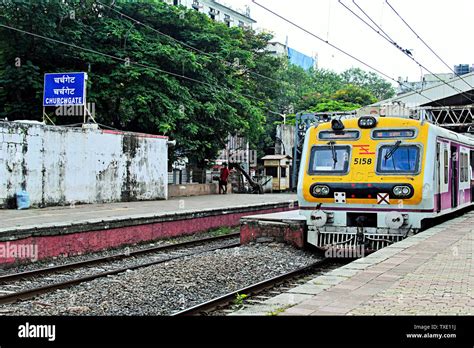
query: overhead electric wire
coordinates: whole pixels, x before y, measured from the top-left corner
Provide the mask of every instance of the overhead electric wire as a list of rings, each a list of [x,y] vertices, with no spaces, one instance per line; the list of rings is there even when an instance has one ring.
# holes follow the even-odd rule
[[[7,29],[16,31],[25,34],[40,38],[45,40],[50,41],[82,50],[95,54],[107,57],[111,59],[121,61],[125,63],[138,66],[146,69],[150,69],[182,79],[207,86],[213,89],[217,88],[229,93],[239,96],[243,96],[266,103],[269,103],[266,100],[242,93],[233,91],[226,87],[216,85],[203,81],[199,80],[183,75],[175,73],[150,65],[132,61],[127,58],[123,58],[115,56],[105,53],[73,44],[34,33],[21,29],[13,27],[0,23],[0,27],[3,27]],[[270,110],[268,107],[264,107],[265,109]]]
[[[405,20],[395,9],[387,0],[386,1],[387,4],[391,9],[400,19],[411,31],[435,56],[452,72],[467,84],[470,88],[474,88],[474,86],[473,86],[466,81],[461,75],[456,74],[456,73],[451,66],[450,66],[433,50],[418,34]]]
[[[440,81],[445,84],[449,86],[466,97],[469,101],[474,102],[467,94],[460,89],[452,85],[440,78],[435,74],[423,65],[413,57],[412,57],[411,53],[408,49],[404,49],[400,46],[386,33],[382,29],[379,25],[377,25],[373,19],[353,0],[352,1],[363,14],[383,32],[387,36],[385,37],[375,30],[367,23],[363,19],[358,16],[346,6],[339,0],[339,2],[355,15],[373,30],[383,37],[383,38],[387,40],[396,47],[400,50],[422,68],[431,74]]]
[[[424,65],[412,56],[410,50],[404,49],[393,40],[389,35],[384,32],[384,36],[380,31],[376,29],[356,13],[340,0],[338,0],[340,4],[377,34],[394,46],[402,52],[419,66],[431,74],[437,79],[444,84],[448,86],[467,98],[470,102],[474,103],[474,101],[467,94],[460,89],[447,82],[439,77]],[[369,15],[353,0],[352,1],[363,14],[373,23],[375,23]],[[377,28],[382,29],[376,24],[375,24]]]
[[[362,64],[372,70],[378,73],[386,78],[395,82],[398,84],[402,84],[401,82],[388,75],[383,72],[360,59],[356,57],[344,50],[331,43],[327,40],[322,39],[322,38],[308,30],[297,24],[289,19],[286,18],[272,10],[259,3],[254,0],[252,0],[253,3],[279,18],[297,28],[323,42],[340,52]],[[418,94],[431,102],[436,102],[428,97],[424,95],[415,89],[408,85],[406,85],[407,88]]]
[[[163,32],[128,15],[114,8],[116,5],[112,3],[113,7],[96,0],[96,2],[108,8],[118,14],[130,20],[135,23],[143,26],[181,45],[201,54],[211,58],[216,59],[222,62],[228,66],[234,66],[235,64],[234,62],[230,62],[222,58],[218,57],[211,53],[206,52],[174,37]],[[252,75],[270,80],[279,83],[284,84],[288,84],[288,82],[275,79],[255,72],[248,69],[247,72]]]

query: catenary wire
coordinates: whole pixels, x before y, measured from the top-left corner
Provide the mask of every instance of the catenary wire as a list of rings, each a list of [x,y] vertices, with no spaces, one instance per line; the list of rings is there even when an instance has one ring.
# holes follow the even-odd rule
[[[378,73],[386,78],[395,82],[398,84],[402,84],[401,82],[388,75],[383,72],[351,54],[326,40],[323,39],[317,35],[288,19],[259,3],[254,0],[252,0],[253,3],[286,22],[308,34],[327,44],[328,45],[338,51],[362,64],[372,70]],[[414,92],[418,94],[431,102],[437,103],[435,101],[408,85],[405,86],[410,89]]]

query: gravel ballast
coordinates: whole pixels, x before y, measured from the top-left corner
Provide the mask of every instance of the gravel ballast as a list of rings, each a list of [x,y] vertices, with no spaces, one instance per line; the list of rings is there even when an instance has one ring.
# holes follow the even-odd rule
[[[69,288],[40,296],[32,300],[0,306],[0,314],[7,315],[168,315],[261,281],[311,264],[321,258],[312,253],[295,249],[283,244],[270,243],[272,244],[254,244],[228,249],[216,250],[126,272],[116,275],[98,279]]]

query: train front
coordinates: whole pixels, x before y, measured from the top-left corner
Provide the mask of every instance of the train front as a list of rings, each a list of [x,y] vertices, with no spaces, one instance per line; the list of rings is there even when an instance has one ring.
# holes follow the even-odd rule
[[[416,232],[421,226],[421,221],[428,216],[424,211],[432,211],[433,200],[428,197],[431,193],[429,178],[433,176],[433,165],[425,167],[424,159],[428,143],[429,126],[419,121],[405,118],[390,118],[365,116],[359,118],[336,120],[311,127],[307,130],[302,156],[298,185],[298,195],[300,212],[306,216],[308,227],[307,242],[323,250],[346,249],[372,251],[402,239],[412,232]]]

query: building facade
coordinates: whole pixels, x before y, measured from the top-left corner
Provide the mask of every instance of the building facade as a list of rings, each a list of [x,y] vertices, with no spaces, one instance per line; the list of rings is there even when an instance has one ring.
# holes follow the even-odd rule
[[[236,27],[251,28],[256,21],[250,17],[250,9],[247,7],[245,11],[240,11],[233,9],[226,5],[215,0],[165,0],[168,4],[177,6],[181,5],[205,14],[213,20],[224,23],[229,27]]]
[[[271,54],[279,57],[286,56],[291,64],[296,65],[308,71],[310,68],[317,69],[318,64],[316,56],[311,57],[291,48],[284,44],[279,42],[270,42],[267,46],[266,50]]]

